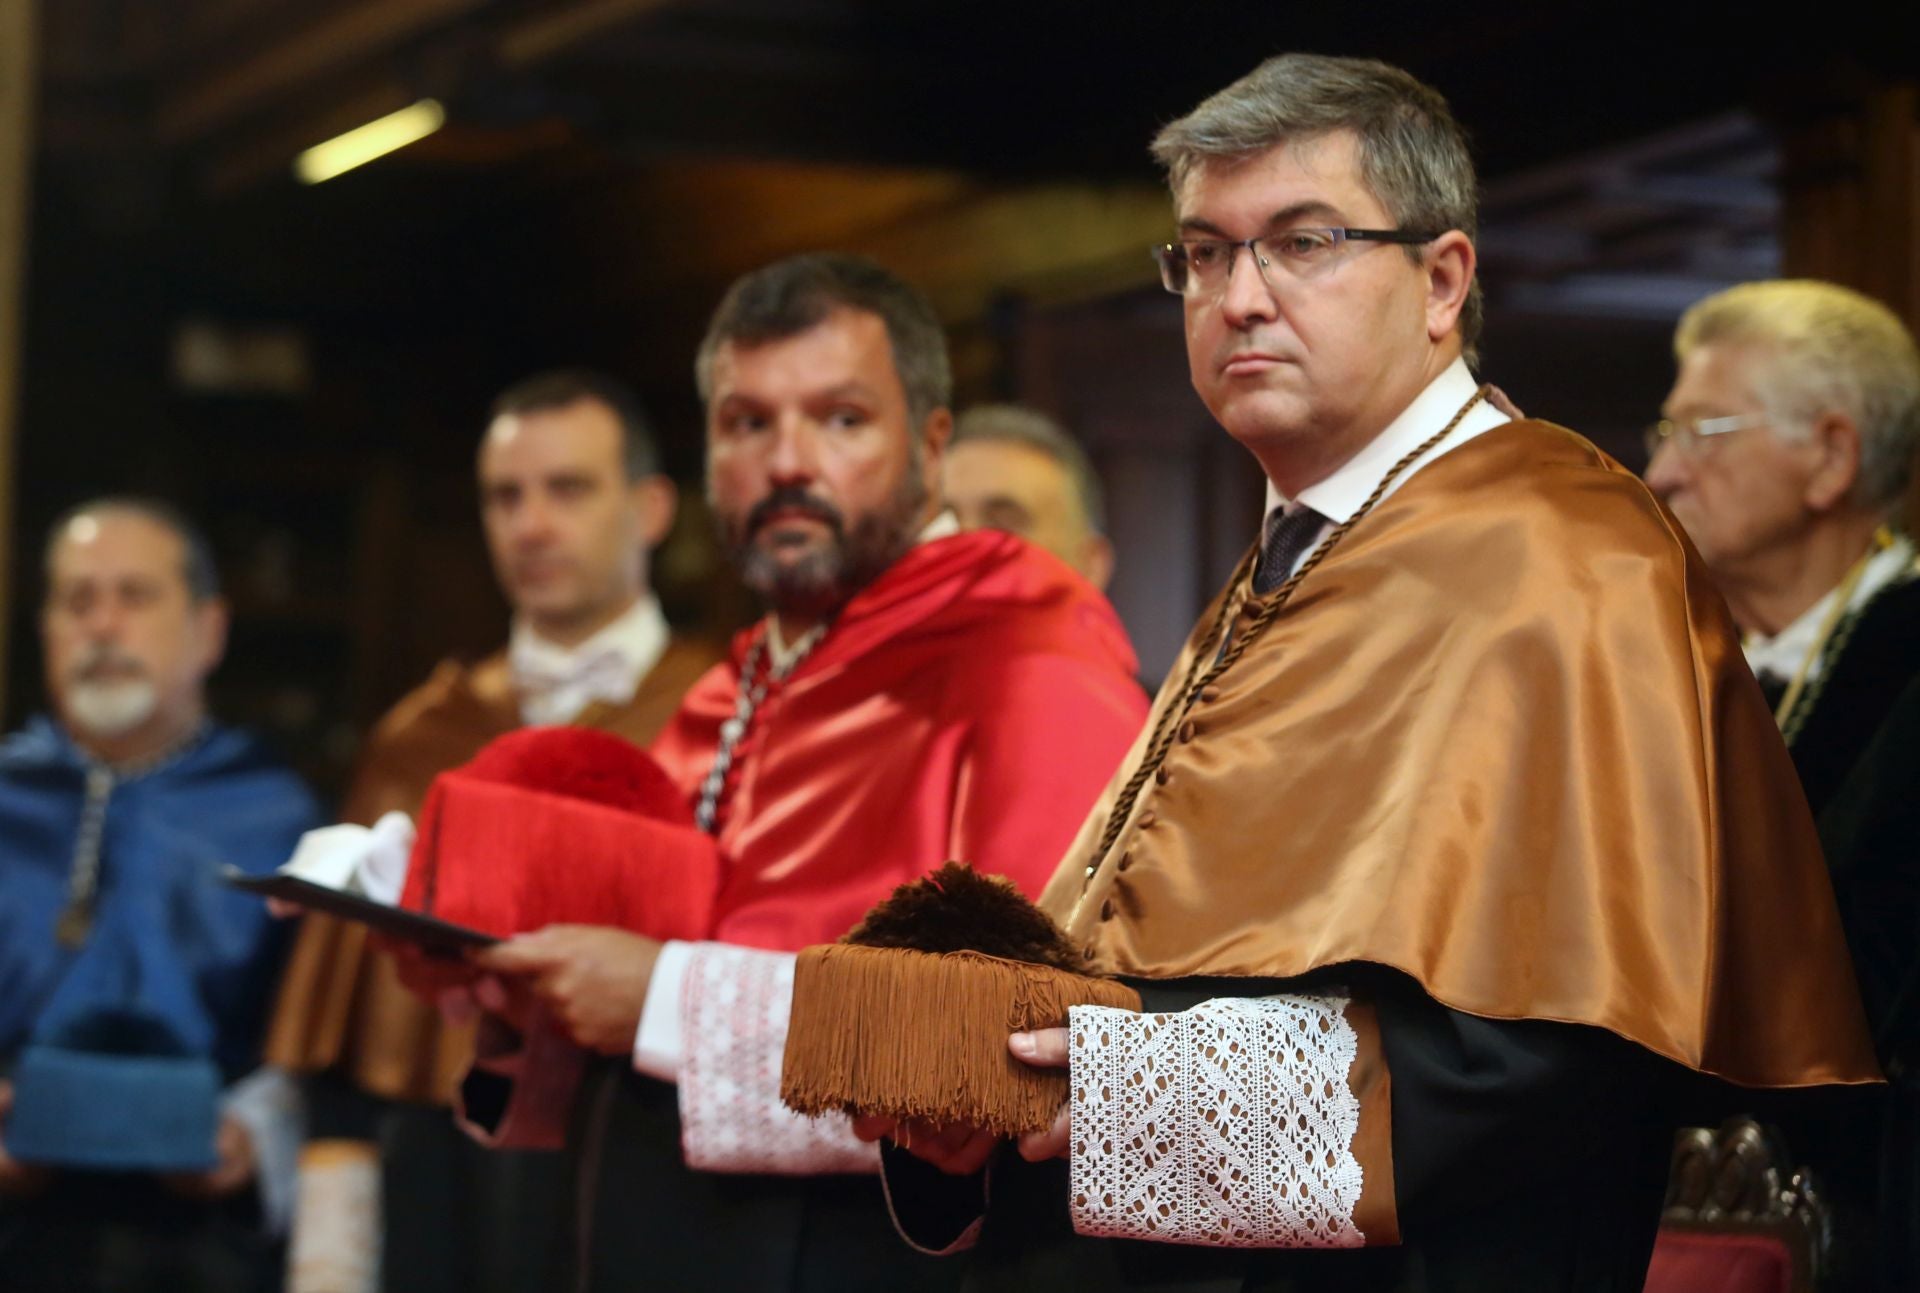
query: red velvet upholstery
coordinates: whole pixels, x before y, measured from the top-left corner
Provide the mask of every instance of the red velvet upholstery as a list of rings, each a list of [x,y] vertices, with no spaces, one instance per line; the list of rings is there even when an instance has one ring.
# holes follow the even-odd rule
[[[1645,1287],[1646,1293],[1793,1293],[1793,1258],[1787,1243],[1778,1236],[1760,1233],[1706,1232],[1663,1226],[1658,1235]]]

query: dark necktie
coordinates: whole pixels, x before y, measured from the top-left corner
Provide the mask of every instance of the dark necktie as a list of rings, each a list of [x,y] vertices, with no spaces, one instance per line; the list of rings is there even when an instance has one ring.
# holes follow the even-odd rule
[[[1327,519],[1309,507],[1302,507],[1290,513],[1283,508],[1277,508],[1267,516],[1259,563],[1253,578],[1253,590],[1256,595],[1265,596],[1281,586],[1290,575],[1299,556],[1318,535]]]
[[[1790,685],[1787,679],[1764,669],[1757,678],[1769,709],[1777,710]]]

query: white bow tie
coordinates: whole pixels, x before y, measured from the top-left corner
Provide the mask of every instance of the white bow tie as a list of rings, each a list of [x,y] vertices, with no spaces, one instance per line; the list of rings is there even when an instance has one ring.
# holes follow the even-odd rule
[[[604,649],[568,659],[563,666],[556,659],[514,658],[510,663],[512,681],[528,720],[546,723],[567,722],[591,702],[622,703],[631,698],[634,684],[633,669],[618,650]]]

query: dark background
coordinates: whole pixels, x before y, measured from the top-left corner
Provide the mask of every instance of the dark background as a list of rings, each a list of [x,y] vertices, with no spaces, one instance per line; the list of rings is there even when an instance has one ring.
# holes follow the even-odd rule
[[[364,726],[444,654],[481,655],[504,639],[505,610],[487,571],[474,513],[471,458],[491,395],[527,372],[557,363],[600,365],[633,380],[654,412],[689,506],[656,572],[672,619],[720,635],[750,612],[720,566],[699,502],[699,420],[689,361],[705,317],[732,276],[782,254],[829,246],[872,253],[927,290],[950,325],[962,400],[1024,398],[1058,414],[1087,442],[1109,488],[1120,567],[1113,592],[1151,672],[1163,669],[1201,601],[1254,532],[1259,472],[1209,421],[1187,385],[1177,302],[1157,290],[1145,246],[1166,232],[1166,198],[1144,149],[1154,129],[1272,53],[1294,49],[1379,56],[1407,67],[1446,93],[1473,137],[1486,186],[1482,254],[1490,305],[1484,371],[1529,411],[1579,428],[1631,463],[1668,383],[1671,322],[1691,300],[1743,278],[1814,272],[1866,287],[1911,315],[1920,295],[1913,217],[1920,203],[1914,101],[1919,6],[1797,12],[1790,21],[1670,6],[883,3],[879,0],[61,0],[39,6],[37,126],[18,430],[6,717],[12,723],[41,703],[34,629],[40,536],[58,509],[89,494],[130,488],[170,496],[213,534],[238,612],[233,648],[215,686],[221,713],[266,727],[324,788],[336,789]],[[291,178],[298,149],[427,95],[447,105],[448,128],[399,153],[315,188]]]

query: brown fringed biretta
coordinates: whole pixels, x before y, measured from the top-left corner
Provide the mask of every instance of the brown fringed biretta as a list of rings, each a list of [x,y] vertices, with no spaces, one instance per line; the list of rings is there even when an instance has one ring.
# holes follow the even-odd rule
[[[1703,564],[1641,482],[1571,431],[1532,420],[1496,428],[1425,465],[1346,533],[1226,672],[1197,686],[1226,626],[1243,630],[1259,611],[1243,572],[1201,618],[1142,735],[1041,898],[1093,971],[1156,980],[1204,976],[1290,977],[1360,961],[1405,972],[1443,1007],[1491,1019],[1556,1021],[1600,1027],[1689,1068],[1755,1087],[1870,1082],[1878,1077],[1813,826],[1787,755]],[[1173,733],[1164,760],[1142,768],[1157,729]],[[1100,848],[1115,810],[1125,814],[1109,847]]]

